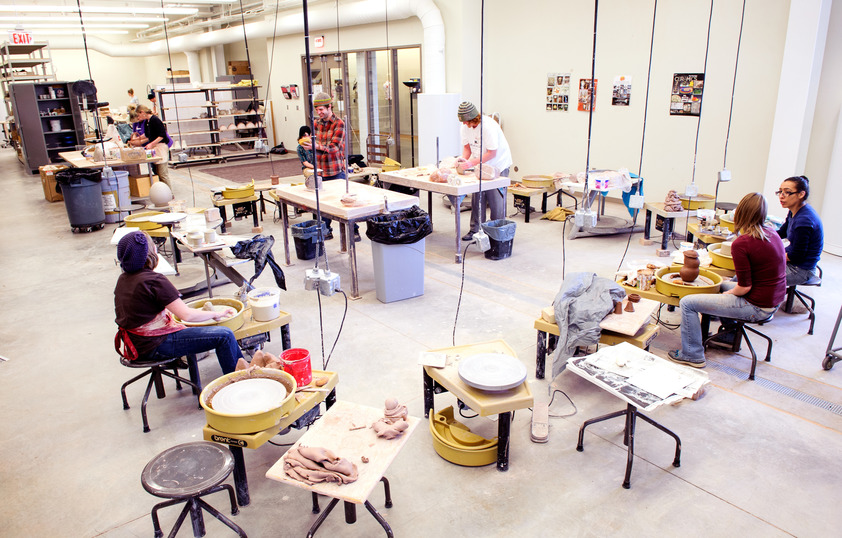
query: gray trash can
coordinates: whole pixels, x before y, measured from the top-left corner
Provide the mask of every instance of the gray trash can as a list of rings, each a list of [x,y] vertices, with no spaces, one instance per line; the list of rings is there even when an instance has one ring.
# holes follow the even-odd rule
[[[88,232],[104,228],[105,219],[100,182],[102,178],[100,170],[96,169],[82,169],[72,168],[56,172],[56,182],[63,196],[66,209],[72,232],[82,231]]]
[[[433,231],[429,215],[417,206],[407,209],[372,218],[367,221],[366,235],[372,242],[372,251],[377,299],[385,303],[416,297],[424,294],[424,275],[425,237]]]
[[[507,258],[511,255],[516,226],[516,222],[506,219],[499,219],[480,224],[483,230],[489,236],[490,244],[490,249],[484,253],[485,257],[489,259],[496,260]]]

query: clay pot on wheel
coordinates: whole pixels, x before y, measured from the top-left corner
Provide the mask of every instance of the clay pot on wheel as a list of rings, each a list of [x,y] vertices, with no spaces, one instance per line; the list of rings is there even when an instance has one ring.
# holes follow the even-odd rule
[[[700,262],[698,258],[698,253],[692,250],[684,251],[684,264],[679,273],[683,281],[689,283],[693,282],[698,278]]]

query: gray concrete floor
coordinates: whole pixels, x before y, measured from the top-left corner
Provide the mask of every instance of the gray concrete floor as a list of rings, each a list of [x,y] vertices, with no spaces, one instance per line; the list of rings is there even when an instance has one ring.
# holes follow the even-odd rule
[[[815,334],[808,337],[806,315],[781,313],[763,330],[775,340],[772,362],[758,364],[758,382],[742,381],[733,371],[748,372],[748,350],[735,355],[712,350],[708,355],[710,384],[703,398],[656,410],[651,416],[682,436],[682,467],[672,468],[672,440],[648,425],[639,422],[631,490],[621,488],[626,456],[619,419],[588,428],[583,454],[575,450],[578,429],[583,420],[625,407],[621,401],[567,371],[554,382],[569,395],[579,412],[566,418],[551,418],[548,444],[530,442],[530,410],[517,411],[513,424],[509,471],[455,466],[435,454],[428,429],[422,423],[389,470],[395,507],[385,510],[380,490],[371,499],[399,536],[427,536],[439,530],[458,536],[631,536],[654,535],[717,536],[833,536],[841,529],[842,416],[777,390],[767,380],[837,406],[842,402],[842,364],[824,372],[821,363],[842,298],[838,285],[842,261],[833,255],[823,255],[824,284],[816,293],[818,315]],[[140,405],[143,387],[138,383],[128,390],[132,410],[122,410],[118,387],[135,373],[120,365],[112,345],[115,331],[112,292],[119,270],[109,238],[114,225],[90,234],[71,234],[64,204],[44,202],[38,177],[25,173],[10,149],[0,151],[3,194],[0,295],[4,306],[0,334],[2,392],[0,417],[7,430],[2,440],[0,517],[3,536],[149,536],[152,532],[149,510],[158,500],[143,491],[139,478],[145,463],[168,447],[201,439],[204,416],[187,390],[177,392],[169,381],[167,398],[149,400],[150,434],[141,432]],[[376,300],[370,241],[358,243],[361,300],[349,302],[347,319],[328,368],[340,372],[338,398],[376,407],[392,395],[408,405],[412,416],[424,416],[418,352],[451,345],[461,274],[452,252],[453,219],[435,198],[435,232],[426,242],[424,296],[387,305]],[[519,214],[513,255],[506,260],[490,261],[472,247],[468,252],[456,341],[458,345],[500,338],[509,343],[529,370],[530,387],[539,398],[548,395],[549,380],[534,380],[535,334],[532,322],[553,299],[565,274],[587,270],[610,278],[622,258],[628,236],[597,237],[563,241],[561,223],[539,220],[537,212],[528,225]],[[303,536],[313,521],[308,493],[265,479],[264,472],[285,453],[283,447],[268,445],[245,453],[253,502],[233,518],[251,536]],[[310,263],[296,260],[285,269],[290,289],[283,294],[282,308],[292,314],[292,344],[310,350],[316,367],[322,361],[317,295],[303,289],[303,273]],[[214,177],[182,169],[171,171],[178,197],[207,208]],[[321,536],[379,536],[383,531],[363,509],[354,525],[347,525],[339,509],[322,525]],[[330,349],[343,314],[344,300],[340,294],[322,300],[325,351]],[[188,286],[204,277],[200,260],[187,257],[175,285]],[[332,265],[349,289],[348,263],[335,239],[327,247]],[[679,333],[664,328],[652,347],[657,355],[679,346]],[[626,260],[653,257],[655,246],[641,246],[634,235]],[[281,227],[266,215],[265,233],[276,235],[275,257],[282,259]],[[214,356],[199,363],[205,383],[220,374]],[[468,421],[479,434],[493,435],[497,426],[485,418]],[[209,536],[232,536],[218,521],[206,519]],[[557,394],[550,413],[561,415],[573,409]],[[178,510],[163,511],[162,526],[171,527]],[[450,394],[437,395],[437,409],[455,403]],[[233,233],[250,233],[251,221],[237,221]],[[301,432],[275,438],[276,443],[292,443]],[[663,309],[662,319],[676,324],[680,317]],[[227,501],[218,493],[210,502],[221,509]],[[267,350],[281,353],[277,333]],[[625,208],[609,203],[608,212],[620,215]],[[268,270],[257,283],[274,284]],[[234,293],[231,285],[216,294]],[[179,535],[191,535],[187,524]]]

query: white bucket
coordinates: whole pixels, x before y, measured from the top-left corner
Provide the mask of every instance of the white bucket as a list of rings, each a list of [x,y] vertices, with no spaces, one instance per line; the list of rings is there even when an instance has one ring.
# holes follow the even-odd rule
[[[255,321],[264,322],[273,320],[279,317],[280,313],[280,289],[272,287],[264,287],[262,288],[256,288],[248,293],[248,303],[252,311],[252,316]]]

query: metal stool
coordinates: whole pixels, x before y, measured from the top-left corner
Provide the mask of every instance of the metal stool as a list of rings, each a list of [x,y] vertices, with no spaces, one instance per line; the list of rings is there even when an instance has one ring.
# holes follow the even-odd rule
[[[182,502],[186,503],[168,537],[174,538],[189,512],[195,537],[205,536],[204,520],[202,513],[203,509],[215,517],[242,537],[247,537],[246,533],[228,518],[204,501],[201,497],[226,489],[229,495],[232,515],[237,515],[239,511],[235,499],[234,491],[230,484],[221,484],[231,473],[234,467],[234,460],[229,450],[211,442],[199,441],[179,445],[166,450],[151,460],[145,467],[141,476],[142,485],[147,492],[158,497],[171,499],[153,506],[151,514],[156,538],[163,537],[157,513],[159,509],[177,504]]]
[[[796,297],[807,310],[809,314],[810,326],[808,331],[808,335],[812,335],[815,321],[815,299],[798,290],[796,285],[787,287],[786,300],[784,308],[784,312],[788,313],[792,313],[792,306]],[[818,271],[818,275],[814,275],[804,283],[798,285],[805,286],[821,286],[822,280],[822,272],[820,267],[817,267]],[[808,305],[807,300],[810,304]]]
[[[730,329],[713,335],[705,339],[704,343],[705,347],[714,338],[722,334],[735,333],[734,341],[731,350],[736,353],[740,348],[740,343],[744,339],[749,348],[752,358],[752,364],[748,379],[754,381],[757,362],[757,356],[753,346],[748,336],[748,330],[766,340],[768,345],[766,355],[764,360],[769,363],[771,359],[772,341],[769,337],[757,330],[747,324],[755,324],[762,325],[771,321],[774,317],[774,313],[767,318],[757,321],[751,321],[735,319],[731,320],[737,325]]]
[[[191,386],[194,394],[198,396],[201,391],[200,385],[195,382],[178,375],[176,363],[177,358],[170,358],[145,361],[141,360],[129,361],[121,356],[120,362],[125,366],[131,368],[147,368],[147,370],[124,383],[121,387],[121,392],[124,410],[130,409],[125,392],[127,386],[147,376],[151,376],[146,388],[142,403],[141,410],[143,426],[143,433],[151,431],[148,424],[146,408],[153,384],[156,389],[156,394],[159,399],[163,399],[166,395],[163,383],[163,375],[176,380],[176,389],[180,391],[182,382]],[[195,373],[191,372],[191,376],[198,380],[198,369]],[[190,363],[195,365],[195,358],[190,358]],[[172,373],[165,370],[171,369]]]

